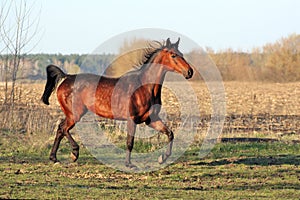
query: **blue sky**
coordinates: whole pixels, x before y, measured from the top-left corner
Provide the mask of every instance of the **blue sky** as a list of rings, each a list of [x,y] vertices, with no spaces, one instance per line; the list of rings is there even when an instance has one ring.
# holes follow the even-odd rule
[[[209,46],[216,50],[232,47],[234,49],[249,50],[254,47],[261,46],[266,43],[275,41],[292,33],[300,33],[300,1],[296,0],[210,0],[203,1],[199,0],[153,0],[149,1],[135,0],[109,0],[105,1],[93,0],[42,0],[36,2],[36,8],[41,7],[40,24],[40,30],[41,40],[32,52],[37,53],[60,53],[64,54],[75,53],[90,53],[100,44],[114,36],[124,32],[142,28],[161,28],[171,30],[182,34],[193,40],[203,47]]]

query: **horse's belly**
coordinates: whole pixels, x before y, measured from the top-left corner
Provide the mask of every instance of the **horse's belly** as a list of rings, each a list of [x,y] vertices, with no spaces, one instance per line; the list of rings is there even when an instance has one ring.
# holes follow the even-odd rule
[[[126,114],[121,108],[111,108],[113,107],[109,104],[104,102],[99,102],[95,104],[86,108],[89,108],[87,109],[101,117],[112,119],[124,120],[127,119]]]

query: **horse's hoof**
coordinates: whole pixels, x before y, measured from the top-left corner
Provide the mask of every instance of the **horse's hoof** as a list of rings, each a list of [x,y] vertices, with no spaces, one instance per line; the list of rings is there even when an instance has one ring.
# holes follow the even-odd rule
[[[158,158],[158,162],[159,164],[163,164],[165,162],[164,155],[160,155]]]
[[[51,161],[54,163],[55,163],[59,162],[55,156],[50,156],[49,159]]]
[[[75,162],[76,162],[79,156],[79,153],[74,153],[72,151],[70,156],[74,163]]]
[[[131,169],[136,170],[139,168],[135,165],[131,163],[126,163],[125,166]]]

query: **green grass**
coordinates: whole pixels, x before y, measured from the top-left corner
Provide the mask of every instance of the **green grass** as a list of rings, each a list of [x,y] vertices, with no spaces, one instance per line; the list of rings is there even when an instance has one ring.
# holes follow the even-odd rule
[[[270,143],[227,143],[217,144],[207,157],[202,159],[198,157],[200,147],[192,146],[177,162],[157,171],[137,174],[133,173],[126,173],[112,169],[100,163],[90,155],[88,151],[82,147],[80,157],[77,163],[71,163],[68,157],[70,150],[69,144],[64,140],[58,153],[61,164],[52,164],[47,160],[51,145],[45,145],[41,147],[24,145],[17,137],[1,137],[0,144],[1,153],[0,158],[0,198],[19,198],[55,199],[59,198],[68,199],[176,199],[254,199],[262,198],[271,199],[297,199],[300,195],[300,144]],[[151,147],[140,147],[144,151]]]

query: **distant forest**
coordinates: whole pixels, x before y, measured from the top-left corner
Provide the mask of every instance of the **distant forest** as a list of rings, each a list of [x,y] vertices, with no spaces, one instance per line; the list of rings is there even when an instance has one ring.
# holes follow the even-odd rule
[[[237,51],[229,48],[224,50],[216,51],[208,47],[200,51],[195,50],[184,55],[187,60],[193,64],[198,64],[197,60],[201,59],[204,53],[209,56],[219,69],[224,81],[257,81],[280,82],[285,82],[300,81],[300,35],[296,34],[292,34],[287,37],[284,37],[273,43],[267,44],[262,47],[253,48],[247,52]],[[59,66],[69,73],[87,72],[101,74],[105,68],[110,65],[117,55],[108,54],[98,55],[85,55],[73,54],[69,55],[55,54],[30,54],[28,55],[22,55],[21,66],[17,73],[18,80],[46,80],[46,73],[45,69],[47,65],[54,64]],[[116,61],[117,65],[107,69],[106,74],[112,76],[117,76],[121,75],[130,69],[139,54],[135,54]],[[13,61],[13,57],[9,55],[0,55],[0,82],[9,79]],[[120,55],[129,49],[133,49],[137,46],[145,45],[146,41],[141,39],[137,39],[132,41],[126,41],[120,49]]]

